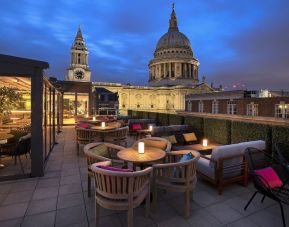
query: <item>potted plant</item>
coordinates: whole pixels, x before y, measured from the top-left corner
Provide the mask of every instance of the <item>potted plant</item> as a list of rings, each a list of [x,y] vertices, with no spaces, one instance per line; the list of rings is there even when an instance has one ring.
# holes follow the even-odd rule
[[[17,88],[13,88],[4,86],[5,87],[0,87],[0,125],[2,125],[2,122],[3,118],[7,117],[16,106],[17,108],[17,106],[21,100],[21,94],[18,93],[16,89]]]

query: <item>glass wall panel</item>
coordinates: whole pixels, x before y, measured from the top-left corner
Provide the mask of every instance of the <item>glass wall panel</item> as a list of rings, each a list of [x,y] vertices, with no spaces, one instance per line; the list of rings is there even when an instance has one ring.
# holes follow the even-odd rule
[[[10,77],[0,76],[0,178],[26,174],[31,174],[31,160],[30,156],[31,136],[29,136],[31,131],[31,79],[26,77]]]
[[[76,101],[76,97],[75,93],[65,93],[63,96],[63,124],[73,124],[75,123],[76,107],[75,103]]]

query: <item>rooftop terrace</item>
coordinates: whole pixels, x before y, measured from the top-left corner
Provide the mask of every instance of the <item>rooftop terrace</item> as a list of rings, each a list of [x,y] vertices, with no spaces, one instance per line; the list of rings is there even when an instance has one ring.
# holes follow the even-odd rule
[[[45,176],[40,178],[34,178],[2,182],[0,184],[0,227],[11,226],[36,227],[69,226],[94,226],[94,197],[87,198],[87,167],[86,160],[83,154],[79,156],[76,155],[75,138],[75,130],[71,127],[65,127],[63,131],[58,137],[58,142],[50,156],[45,169]],[[158,208],[156,213],[151,212],[150,218],[145,218],[143,205],[135,209],[134,216],[134,220],[135,226],[143,227],[156,226],[203,226],[244,226],[248,227],[259,226],[282,226],[281,216],[279,206],[275,202],[267,199],[261,204],[261,196],[253,200],[253,202],[246,211],[242,210],[254,191],[255,190],[251,182],[247,188],[237,184],[226,187],[222,196],[218,195],[217,190],[205,181],[199,180],[193,194],[189,219],[184,219],[183,214],[184,199],[182,193],[160,193],[158,200]],[[109,210],[101,209],[100,226],[126,226],[126,212],[116,212]],[[285,213],[289,215],[289,207],[285,206]]]

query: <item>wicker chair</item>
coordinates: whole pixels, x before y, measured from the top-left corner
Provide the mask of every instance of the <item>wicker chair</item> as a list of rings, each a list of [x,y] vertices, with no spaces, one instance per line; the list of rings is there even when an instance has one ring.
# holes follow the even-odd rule
[[[97,167],[100,164],[96,163],[91,166],[91,168],[95,177],[96,186],[95,195],[95,218],[96,226],[99,226],[99,208],[102,207],[107,209],[116,210],[128,210],[128,227],[133,227],[133,209],[140,205],[144,200],[146,205],[145,212],[147,217],[149,215],[150,203],[150,181],[152,170],[151,166],[143,170],[134,172],[119,172],[102,169]]]
[[[120,146],[109,143],[103,143],[100,142],[96,143],[92,143],[85,145],[84,150],[85,155],[87,159],[88,171],[88,197],[92,196],[91,195],[91,179],[93,176],[93,174],[91,170],[91,165],[98,162],[109,161],[110,161],[112,166],[121,167],[123,167],[125,163],[117,158],[117,152],[125,148]],[[92,148],[96,147],[101,144],[103,144],[107,147],[109,155],[108,157],[105,157],[97,154],[91,151]]]
[[[118,145],[122,145],[124,142],[125,147],[127,147],[127,138],[129,129],[127,125],[126,127],[124,127],[118,128],[107,133],[104,139],[105,142],[108,142],[113,143]]]
[[[189,217],[190,209],[190,195],[191,191],[195,188],[197,180],[196,171],[196,164],[200,156],[199,152],[193,151],[186,151],[187,153],[190,152],[193,154],[194,158],[190,160],[182,162],[178,162],[184,153],[181,151],[174,151],[167,153],[167,162],[172,162],[174,163],[157,164],[153,165],[153,181],[152,185],[153,195],[153,209],[156,210],[157,200],[157,190],[161,189],[170,191],[181,192],[185,193],[185,218]]]
[[[166,152],[170,152],[171,150],[171,143],[167,140],[163,138],[157,137],[146,137],[148,138],[144,138],[136,141],[133,145],[133,147],[137,147],[139,142],[144,142],[146,145],[146,141],[156,141],[165,142],[166,144],[166,148],[163,150]],[[151,143],[147,143],[150,145],[147,145],[153,147],[157,148],[161,148],[159,146],[155,146],[156,144],[155,145]]]

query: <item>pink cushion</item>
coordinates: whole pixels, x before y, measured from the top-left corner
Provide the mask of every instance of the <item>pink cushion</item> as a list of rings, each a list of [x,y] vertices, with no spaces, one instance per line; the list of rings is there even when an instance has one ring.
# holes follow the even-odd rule
[[[86,123],[80,122],[82,123],[78,123],[77,126],[78,127],[86,129],[89,129],[90,127],[90,125]]]
[[[133,124],[132,123],[131,129],[135,131],[137,130],[141,130],[142,128],[141,124],[137,123]]]
[[[129,169],[125,169],[119,168],[108,166],[99,166],[99,168],[112,171],[121,172],[133,172],[133,170]]]
[[[283,184],[283,183],[275,171],[272,167],[266,167],[266,168],[258,170],[255,171],[256,174],[262,177],[261,179],[264,181],[266,186],[269,185],[269,188],[281,187]]]

